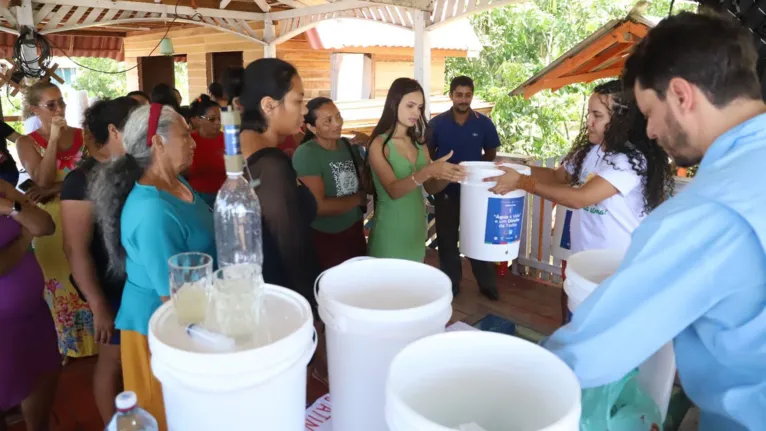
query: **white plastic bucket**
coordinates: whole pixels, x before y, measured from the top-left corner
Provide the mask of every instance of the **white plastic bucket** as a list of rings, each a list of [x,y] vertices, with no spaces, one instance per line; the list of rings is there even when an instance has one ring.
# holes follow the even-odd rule
[[[568,297],[568,309],[573,313],[580,305],[598,286],[602,282],[613,274],[618,268],[624,257],[625,250],[588,250],[569,256],[565,273],[564,289]]]
[[[624,257],[624,251],[612,250],[589,250],[572,255],[567,263],[566,274],[564,288],[569,298],[568,307],[572,314],[580,305],[599,285],[603,281],[615,273]],[[655,401],[661,412],[663,420],[666,418],[676,371],[675,359],[672,342],[670,342],[639,366],[638,382],[643,390]]]
[[[460,227],[460,250],[463,255],[476,260],[492,262],[509,262],[518,257],[526,192],[522,190],[516,190],[500,196],[488,191],[496,184],[492,182],[483,182],[485,178],[497,176],[504,174],[493,162],[462,162],[468,174],[461,184]],[[528,176],[532,172],[529,167],[510,163],[503,166],[512,168]]]
[[[578,431],[581,412],[581,389],[574,373],[563,361],[542,347],[519,338],[490,332],[466,331],[434,335],[412,343],[397,356],[391,365],[386,392],[386,419],[391,431],[449,431],[459,429],[460,425],[474,423],[488,431]]]
[[[562,260],[568,260],[571,255],[571,222],[575,212],[571,209],[557,203],[556,207],[554,228],[552,233],[551,248],[551,253],[553,257]]]
[[[451,282],[443,272],[426,264],[396,259],[367,259],[348,262],[326,271],[317,280],[317,297],[319,315],[326,325],[326,335],[330,389],[333,406],[333,431],[388,431],[384,416],[385,382],[391,360],[408,344],[423,337],[444,331],[452,313],[451,303],[452,299]]]
[[[203,430],[251,431],[255,429],[289,431],[303,431],[305,427],[305,411],[307,366],[316,348],[316,340],[311,309],[307,300],[292,290],[268,284],[264,286],[260,329],[271,337],[270,344],[226,353],[213,353],[206,351],[186,335],[185,328],[179,325],[170,302],[166,303],[153,314],[149,324],[149,341],[152,371],[162,385],[168,427],[170,431]]]

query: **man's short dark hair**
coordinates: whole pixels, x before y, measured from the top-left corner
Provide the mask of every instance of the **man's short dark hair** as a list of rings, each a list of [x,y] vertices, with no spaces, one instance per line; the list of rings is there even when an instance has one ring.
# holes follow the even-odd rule
[[[761,99],[761,91],[756,71],[757,54],[753,37],[744,26],[728,17],[696,14],[684,12],[663,20],[640,42],[626,62],[623,72],[623,80],[626,88],[632,88],[637,81],[642,88],[654,90],[660,99],[664,100],[671,78],[679,77],[695,85],[706,94],[711,103],[718,107],[724,107],[737,98]]]
[[[223,92],[223,87],[220,83],[216,82],[214,82],[209,85],[208,90],[209,94],[214,98],[217,99],[221,99],[224,97]]]
[[[470,88],[473,93],[474,89],[474,82],[470,77],[466,76],[458,76],[453,78],[450,84],[450,94],[452,94],[457,88],[461,86]]]

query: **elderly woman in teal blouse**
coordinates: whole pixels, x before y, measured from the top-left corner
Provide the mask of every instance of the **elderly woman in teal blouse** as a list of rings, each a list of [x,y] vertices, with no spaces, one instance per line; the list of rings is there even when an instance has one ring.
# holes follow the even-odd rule
[[[151,373],[147,336],[149,319],[153,313],[169,296],[168,260],[173,255],[184,252],[203,252],[215,256],[212,210],[194,193],[189,185],[180,175],[190,164],[194,155],[195,144],[184,118],[170,107],[154,104],[139,108],[132,113],[125,127],[124,137],[125,155],[101,167],[91,184],[91,197],[94,203],[113,271],[128,274],[121,305],[116,318],[116,327],[121,330],[121,356],[125,389],[136,392],[141,403],[160,423],[160,429],[164,429],[164,409],[161,387]]]

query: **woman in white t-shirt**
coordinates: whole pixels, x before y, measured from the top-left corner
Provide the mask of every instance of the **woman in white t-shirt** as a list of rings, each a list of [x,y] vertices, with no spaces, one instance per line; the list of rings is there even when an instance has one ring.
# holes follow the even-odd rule
[[[504,194],[512,190],[521,189],[575,210],[570,226],[571,249],[573,253],[593,249],[607,249],[626,250],[630,244],[631,234],[647,214],[659,205],[672,190],[674,182],[669,157],[655,141],[649,139],[646,134],[646,122],[633,99],[629,100],[623,95],[621,81],[614,80],[596,87],[589,100],[586,124],[560,167],[556,169],[532,167],[531,176],[521,175],[516,170],[500,167],[506,172],[503,176],[484,180],[498,182],[492,191],[498,194]],[[568,315],[566,294],[562,291],[562,313],[565,323]]]
[[[668,156],[660,146],[646,136],[646,123],[635,102],[623,96],[621,81],[614,80],[597,86],[589,99],[586,125],[561,166],[556,169],[533,167],[531,176],[520,175],[516,170],[506,168],[503,176],[485,180],[498,182],[492,191],[501,195],[517,188],[524,190],[575,210],[571,225],[571,249],[572,253],[592,249],[613,249],[626,250],[630,243],[631,233],[648,213],[659,205],[673,186],[673,177]]]

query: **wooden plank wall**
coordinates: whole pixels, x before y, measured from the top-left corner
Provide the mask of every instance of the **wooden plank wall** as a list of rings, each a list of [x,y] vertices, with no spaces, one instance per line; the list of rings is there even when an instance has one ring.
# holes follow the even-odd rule
[[[234,35],[203,27],[189,27],[169,32],[168,36],[172,41],[176,54],[187,54],[189,77],[189,92],[190,98],[205,92],[210,79],[208,71],[209,67],[208,53],[217,52],[242,51],[245,65],[263,56],[263,46]],[[329,97],[331,84],[330,57],[333,51],[312,49],[305,36],[302,34],[277,46],[277,57],[289,62],[296,66],[304,82],[307,98],[322,96]],[[414,52],[413,48],[390,47],[369,47],[365,48],[349,48],[337,52],[352,52],[372,54],[374,64],[375,98],[384,98],[392,81],[401,76],[413,77],[414,71],[413,58]],[[127,67],[135,66],[137,57],[146,56],[156,46],[164,31],[129,35],[124,41]],[[433,50],[432,55],[431,94],[443,94],[445,86],[445,67],[446,57],[464,57],[467,52],[459,50]],[[138,90],[138,70],[132,70],[128,75],[128,90]],[[253,25],[259,36],[263,30]]]

